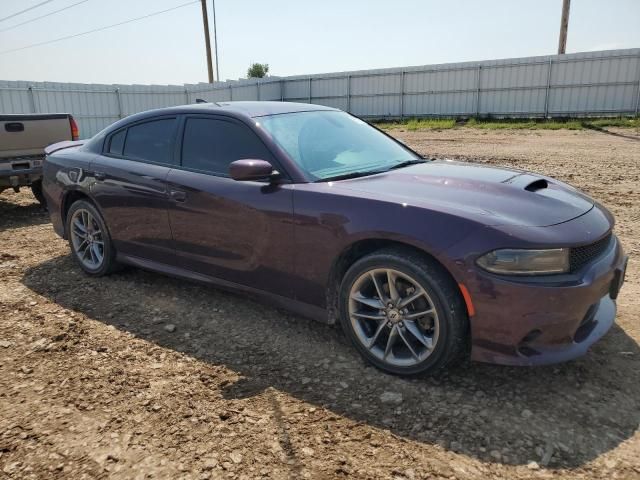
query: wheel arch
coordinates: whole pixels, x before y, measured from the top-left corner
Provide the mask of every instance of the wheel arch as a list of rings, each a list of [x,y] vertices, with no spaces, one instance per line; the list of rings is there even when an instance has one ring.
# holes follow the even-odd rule
[[[103,218],[105,218],[101,209],[91,196],[84,191],[79,189],[70,189],[63,193],[60,211],[64,233],[64,238],[66,239],[68,235],[67,228],[67,216],[72,204],[79,200],[84,200],[90,203],[99,211]]]
[[[339,314],[339,298],[340,284],[350,266],[360,259],[379,250],[396,247],[397,248],[412,252],[421,256],[440,268],[448,276],[457,287],[459,284],[455,277],[447,267],[436,256],[417,246],[409,242],[397,239],[381,238],[368,238],[358,240],[353,242],[344,248],[334,261],[331,268],[328,281],[327,292],[327,303],[328,323],[332,324],[337,322]],[[458,292],[461,298],[467,303],[463,293],[458,286]]]

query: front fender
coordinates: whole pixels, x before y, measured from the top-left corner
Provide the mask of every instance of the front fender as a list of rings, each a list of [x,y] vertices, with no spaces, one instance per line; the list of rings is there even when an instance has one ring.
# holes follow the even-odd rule
[[[296,297],[303,302],[326,308],[326,291],[331,282],[336,259],[358,242],[380,240],[408,245],[435,257],[447,270],[452,271],[450,260],[442,255],[450,246],[460,242],[480,226],[474,221],[446,213],[401,203],[340,195],[332,192],[318,191],[317,187],[297,188],[294,197],[294,209],[296,244],[295,275],[298,287]]]

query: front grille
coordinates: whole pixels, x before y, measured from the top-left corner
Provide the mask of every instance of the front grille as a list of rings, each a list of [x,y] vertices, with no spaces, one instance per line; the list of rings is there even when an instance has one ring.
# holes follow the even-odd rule
[[[601,239],[591,244],[583,246],[571,248],[570,253],[570,271],[575,272],[602,255],[607,249],[612,239],[612,233],[610,233]]]

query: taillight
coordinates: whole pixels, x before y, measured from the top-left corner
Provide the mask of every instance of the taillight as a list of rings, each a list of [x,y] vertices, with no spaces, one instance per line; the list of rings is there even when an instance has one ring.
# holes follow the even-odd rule
[[[72,140],[74,141],[79,139],[79,129],[77,124],[74,118],[70,115],[69,117],[70,129],[71,127]]]

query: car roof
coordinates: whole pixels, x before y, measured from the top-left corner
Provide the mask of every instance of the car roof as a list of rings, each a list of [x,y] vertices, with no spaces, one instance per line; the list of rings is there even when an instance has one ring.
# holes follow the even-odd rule
[[[228,101],[230,102],[200,103],[150,110],[133,115],[128,119],[135,120],[147,117],[168,114],[203,113],[219,113],[237,117],[249,117],[251,118],[270,115],[309,111],[338,111],[337,109],[320,105],[304,103],[283,102],[277,101]]]
[[[245,119],[278,114],[312,111],[341,111],[338,109],[314,104],[274,101],[231,101],[227,102],[207,103],[199,103],[149,110],[130,115],[108,126],[94,137],[95,141],[90,141],[84,146],[90,150],[94,148],[102,148],[102,141],[104,137],[119,129],[134,123],[160,116],[203,113],[216,113],[232,117]]]
[[[337,109],[325,106],[306,103],[299,103],[275,101],[231,101],[227,102],[220,102],[209,104],[196,104],[196,106],[212,105],[215,108],[232,111],[239,112],[251,117],[307,111],[329,110],[331,111]]]

